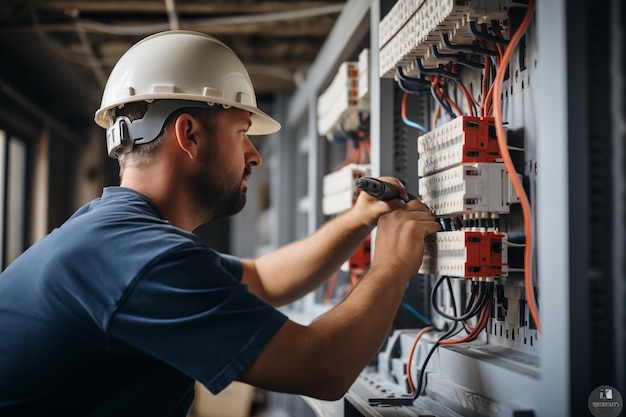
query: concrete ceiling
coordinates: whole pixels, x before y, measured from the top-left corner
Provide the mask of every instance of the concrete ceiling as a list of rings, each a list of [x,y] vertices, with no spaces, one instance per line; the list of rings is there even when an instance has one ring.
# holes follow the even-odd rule
[[[104,84],[112,67],[124,51],[140,39],[153,33],[174,28],[198,31],[213,35],[226,43],[237,53],[249,70],[255,88],[261,100],[270,100],[274,92],[294,90],[313,61],[346,1],[301,1],[279,0],[269,1],[235,0],[0,0],[0,50],[2,57],[0,68],[0,92],[22,98],[66,125],[73,126],[79,131],[82,124],[92,125],[93,112],[97,109]]]

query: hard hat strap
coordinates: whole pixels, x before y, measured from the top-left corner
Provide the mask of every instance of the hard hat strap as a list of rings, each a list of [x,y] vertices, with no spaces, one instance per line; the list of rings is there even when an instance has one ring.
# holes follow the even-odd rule
[[[119,116],[107,130],[106,134],[107,148],[109,156],[116,158],[121,154],[130,152],[134,145],[143,144],[153,141],[160,135],[167,117],[175,111],[184,108],[206,108],[213,107],[215,104],[211,102],[204,102],[188,100],[166,100],[155,101],[151,103],[143,118],[132,121],[126,116]]]

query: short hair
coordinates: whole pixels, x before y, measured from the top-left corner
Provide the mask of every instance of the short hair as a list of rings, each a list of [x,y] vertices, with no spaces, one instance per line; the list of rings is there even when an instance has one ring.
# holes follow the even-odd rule
[[[127,166],[134,166],[139,167],[151,164],[160,149],[167,132],[171,129],[175,121],[181,114],[186,113],[191,115],[202,123],[203,127],[210,132],[213,131],[215,117],[216,113],[222,109],[221,105],[204,108],[184,108],[178,109],[169,115],[164,122],[163,127],[157,138],[150,142],[134,146],[130,152],[118,155],[118,161],[120,169],[119,176],[122,180],[124,171]],[[151,103],[144,101],[135,102],[127,103],[122,106],[115,108],[114,115],[114,119],[120,116],[126,116],[132,121],[143,118]]]

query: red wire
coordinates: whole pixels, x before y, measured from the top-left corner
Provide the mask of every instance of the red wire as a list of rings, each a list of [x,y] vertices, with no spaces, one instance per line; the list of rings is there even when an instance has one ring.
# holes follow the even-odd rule
[[[492,299],[489,299],[486,305],[482,308],[477,325],[473,328],[471,332],[465,337],[461,339],[454,339],[444,340],[438,343],[443,345],[463,343],[472,341],[476,339],[486,326],[491,312],[492,304]]]
[[[487,91],[487,86],[490,73],[490,59],[488,55],[484,56],[485,63],[484,72],[483,74],[481,98],[480,115],[483,117],[487,116],[486,113],[486,108],[489,95]]]
[[[414,340],[407,359],[406,370],[407,379],[409,386],[411,396],[415,393],[416,388],[413,383],[410,369],[413,355],[416,349],[417,344],[424,334],[435,329],[434,326],[429,326],[422,329],[416,336]]]
[[[458,117],[463,115],[463,113],[456,103],[447,95],[446,94],[445,98],[447,102],[451,104],[454,110],[456,111]]]
[[[522,184],[515,170],[508,148],[502,118],[502,108],[501,97],[502,85],[509,61],[514,50],[526,29],[529,23],[534,10],[535,0],[530,0],[526,14],[519,28],[511,39],[506,49],[494,81],[493,100],[493,104],[495,111],[494,115],[497,138],[500,150],[511,181],[520,199],[524,221],[525,236],[524,259],[524,275],[526,298],[528,303],[530,314],[536,325],[538,331],[541,332],[537,303],[535,297],[532,276],[532,221],[530,205]]]
[[[471,94],[467,89],[461,79],[458,79],[458,84],[463,92],[465,96],[467,103],[468,109],[470,116],[475,116],[475,110],[474,105],[477,103]]]
[[[433,117],[433,123],[432,121],[433,129],[437,127],[437,123],[439,116],[441,108],[439,104],[437,104]]]

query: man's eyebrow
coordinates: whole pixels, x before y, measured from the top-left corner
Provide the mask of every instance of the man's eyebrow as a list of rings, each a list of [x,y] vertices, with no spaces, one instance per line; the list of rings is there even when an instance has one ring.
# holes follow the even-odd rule
[[[242,117],[241,122],[247,125],[246,128],[247,129],[249,129],[252,125],[252,120],[249,118],[243,118]]]

